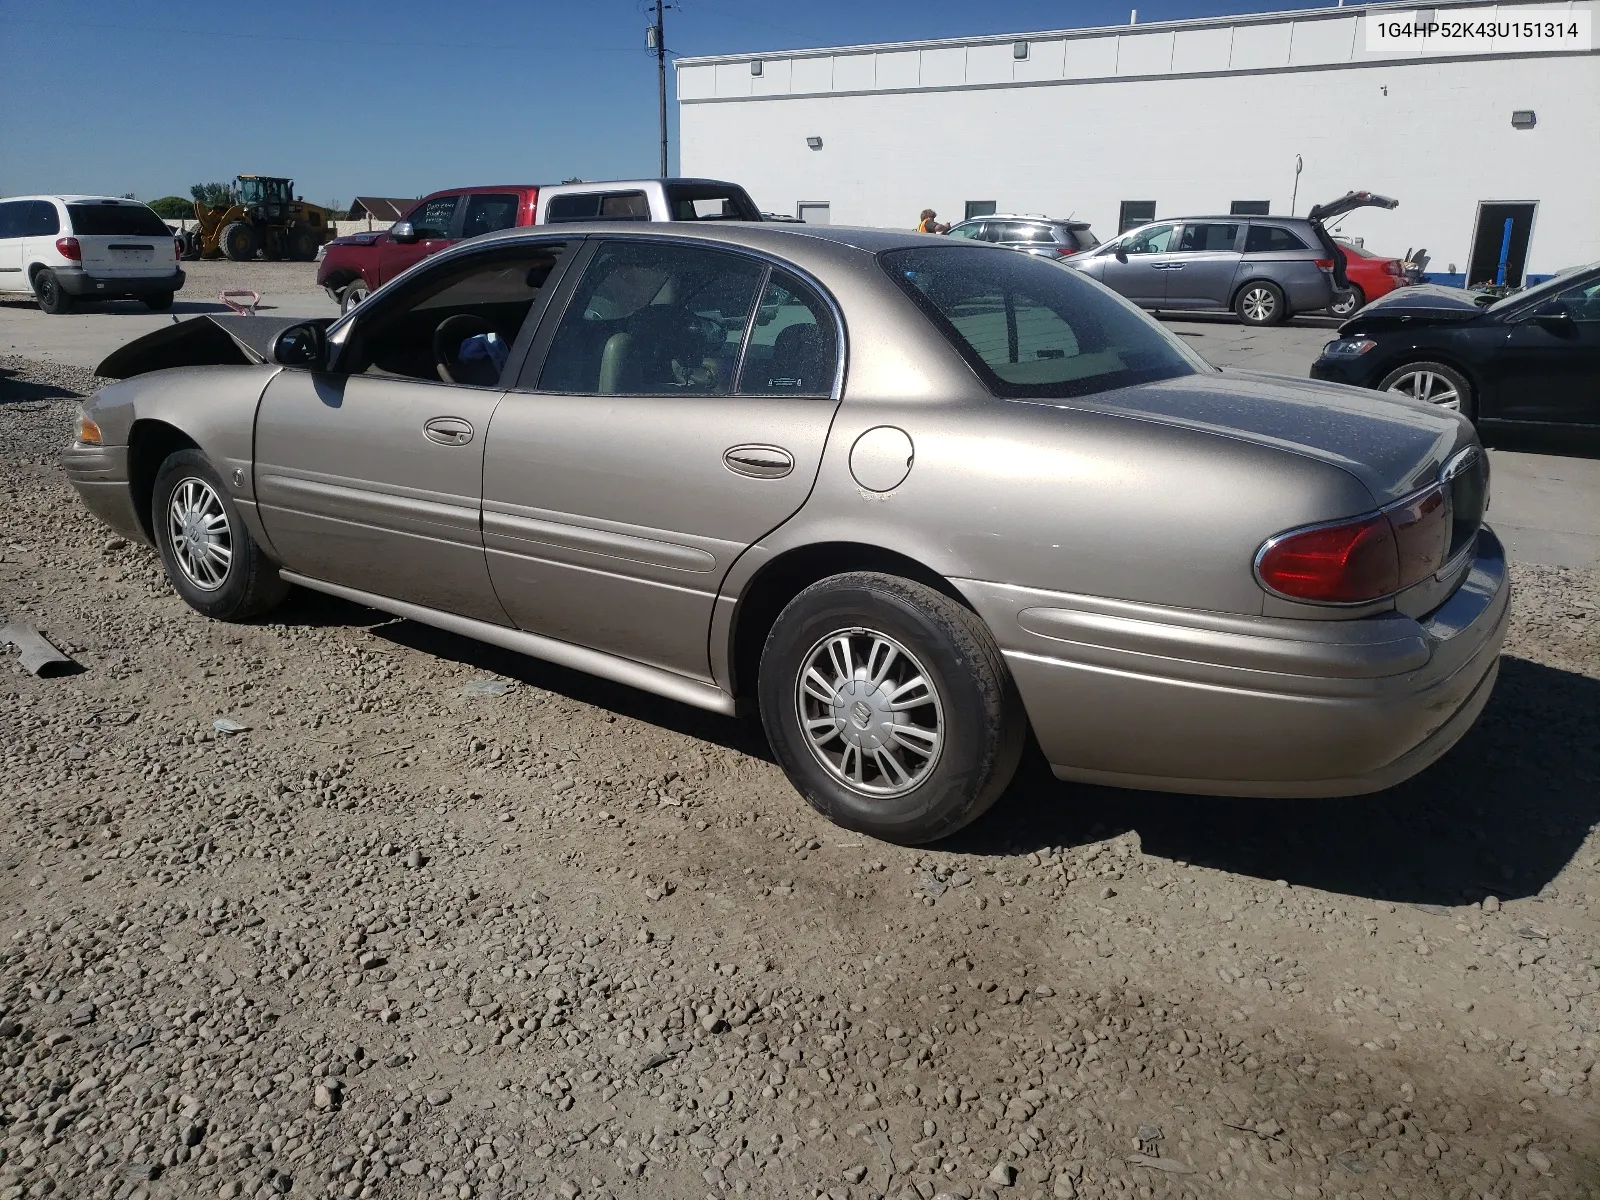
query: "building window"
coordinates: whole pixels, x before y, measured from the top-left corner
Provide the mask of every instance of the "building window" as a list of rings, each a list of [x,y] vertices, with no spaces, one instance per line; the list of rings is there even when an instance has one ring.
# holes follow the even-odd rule
[[[966,201],[965,206],[965,220],[991,215],[997,211],[996,201]]]
[[[1270,215],[1270,202],[1265,200],[1237,200],[1230,203],[1230,215],[1258,216]]]
[[[1156,201],[1123,201],[1120,206],[1118,230],[1119,234],[1133,228],[1154,221],[1156,213]]]

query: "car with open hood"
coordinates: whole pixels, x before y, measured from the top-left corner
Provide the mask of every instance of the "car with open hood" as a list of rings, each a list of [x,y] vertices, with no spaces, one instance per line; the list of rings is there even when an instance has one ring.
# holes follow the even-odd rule
[[[1158,323],[1091,279],[1043,259],[973,242],[871,230],[748,222],[570,224],[487,235],[420,263],[342,319],[204,318],[166,328],[116,352],[98,370],[117,379],[85,402],[63,466],[86,504],[116,529],[154,543],[173,589],[200,614],[237,622],[267,613],[296,584],[729,716],[758,712],[778,762],[808,801],[837,823],[901,843],[934,841],[973,820],[1008,786],[1031,733],[1061,779],[1214,794],[1330,796],[1382,789],[1424,769],[1468,731],[1493,690],[1510,597],[1503,551],[1484,519],[1489,468],[1472,426],[1458,414],[1393,395],[1212,367]]]
[[[1419,401],[1460,412],[1480,424],[1535,424],[1600,426],[1600,262],[1561,274],[1538,285],[1500,298],[1460,289],[1428,285],[1400,289],[1371,304],[1342,326],[1311,367],[1311,377],[1399,393]]]

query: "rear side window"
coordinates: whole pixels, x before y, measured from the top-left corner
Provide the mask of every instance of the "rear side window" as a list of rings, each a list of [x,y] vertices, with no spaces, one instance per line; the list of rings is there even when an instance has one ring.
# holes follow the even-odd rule
[[[520,199],[517,194],[475,194],[468,196],[462,236],[468,238],[516,226]]]
[[[1128,303],[1110,295],[1083,276],[1033,256],[968,253],[955,246],[890,251],[879,258],[891,277],[924,311],[995,395],[1014,398],[1072,397],[1196,373],[1204,366],[1184,345]]]
[[[1252,225],[1248,232],[1245,247],[1245,253],[1262,252],[1275,252],[1305,250],[1309,248],[1296,234],[1281,226]]]
[[[1232,251],[1235,246],[1239,227],[1238,223],[1194,223],[1185,225],[1179,247],[1180,252],[1215,252]]]
[[[1051,243],[1055,241],[1051,227],[1046,225],[1025,225],[1018,226],[1017,240],[1034,243]]]
[[[784,271],[774,269],[764,290],[747,344],[738,388],[740,394],[830,396],[837,366],[837,335],[830,312],[812,290]]]
[[[732,391],[739,353],[764,272],[762,264],[735,254],[657,242],[611,242],[602,246],[586,270],[557,329],[538,384],[541,391],[597,395],[725,395]]]
[[[428,200],[417,206],[406,219],[412,224],[417,239],[433,239],[448,238],[459,196],[447,196]]]
[[[147,206],[135,204],[108,204],[82,203],[67,205],[68,213],[73,233],[82,236],[100,236],[171,237],[171,232],[163,221]]]
[[[550,223],[593,220],[650,220],[648,200],[642,191],[611,193],[585,193],[562,195],[552,198],[547,208],[545,220]]]
[[[674,184],[665,188],[674,221],[713,220],[728,220],[751,221],[760,219],[759,212],[742,188],[711,184]]]
[[[39,200],[33,202],[27,217],[23,236],[38,237],[53,237],[60,232],[59,216],[55,205],[48,201]],[[170,233],[163,224],[162,230],[163,234]]]

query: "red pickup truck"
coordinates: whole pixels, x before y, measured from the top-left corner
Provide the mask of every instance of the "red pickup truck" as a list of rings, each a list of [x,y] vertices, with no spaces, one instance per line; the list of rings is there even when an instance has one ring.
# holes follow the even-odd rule
[[[364,300],[372,291],[422,259],[461,240],[502,229],[535,224],[539,188],[534,184],[450,189],[421,198],[391,230],[342,236],[326,244],[319,260],[317,281],[344,312]]]

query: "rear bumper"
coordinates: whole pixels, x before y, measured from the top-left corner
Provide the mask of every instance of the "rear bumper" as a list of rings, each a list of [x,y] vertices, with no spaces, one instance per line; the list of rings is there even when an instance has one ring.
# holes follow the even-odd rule
[[[1510,587],[1501,543],[1485,526],[1468,576],[1443,605],[1421,621],[1394,613],[1354,621],[1306,621],[1230,616],[957,581],[996,633],[1044,752],[1058,777],[1092,783],[1207,794],[1301,797],[1349,795],[1384,789],[1419,772],[1448,750],[1470,727],[1492,692],[1509,612]]]
[[[134,297],[179,291],[187,278],[181,269],[168,274],[144,276],[97,276],[81,270],[75,271],[56,269],[55,274],[64,292],[77,298],[90,297],[107,298]]]
[[[61,453],[58,460],[69,482],[92,512],[116,531],[132,538],[149,540],[134,504],[128,476],[128,447],[92,447],[74,443]]]

